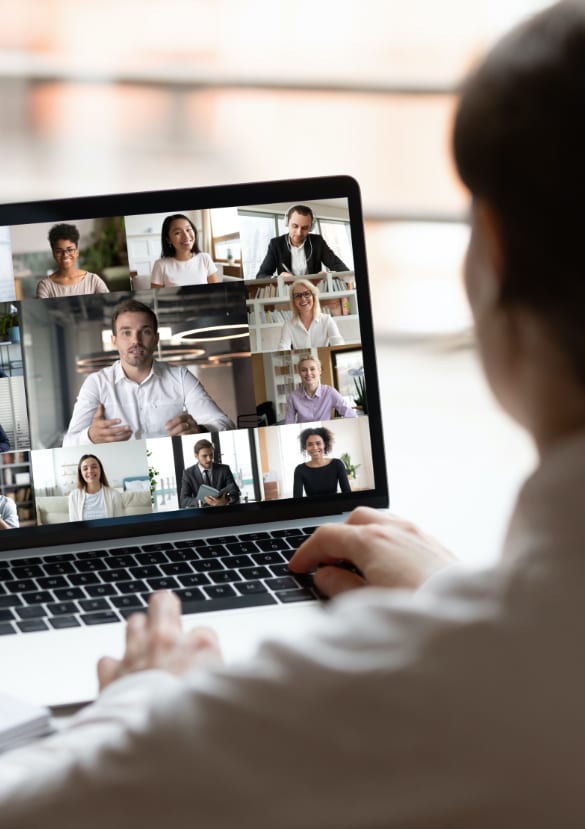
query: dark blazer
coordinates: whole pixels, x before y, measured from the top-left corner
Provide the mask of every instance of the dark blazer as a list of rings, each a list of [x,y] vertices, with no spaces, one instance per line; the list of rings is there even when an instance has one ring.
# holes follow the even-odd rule
[[[329,270],[338,271],[346,271],[350,270],[335,254],[319,234],[309,234],[304,243],[304,249],[307,260],[307,274],[315,274],[322,271],[322,262]],[[291,272],[291,254],[287,243],[288,233],[281,236],[272,238],[269,244],[267,253],[255,278],[269,278],[284,271]]]
[[[0,424],[0,452],[4,452],[10,450],[10,444],[9,439],[5,431]]]
[[[197,496],[200,486],[204,483],[199,465],[196,464],[184,470],[181,483],[180,497],[179,501],[182,508],[199,506]],[[213,463],[209,471],[210,485],[220,490],[227,486],[228,503],[239,503],[240,491],[234,480],[230,467],[226,464],[219,464]]]

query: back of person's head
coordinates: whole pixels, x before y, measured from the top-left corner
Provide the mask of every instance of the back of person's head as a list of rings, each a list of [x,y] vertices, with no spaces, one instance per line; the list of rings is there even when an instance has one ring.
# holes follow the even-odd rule
[[[57,241],[63,241],[72,242],[77,248],[79,243],[80,235],[79,231],[75,225],[64,223],[53,225],[49,231],[48,238],[52,250],[54,249]]]
[[[118,303],[114,308],[112,315],[112,331],[115,336],[116,332],[116,321],[121,314],[128,313],[143,313],[149,315],[154,331],[156,332],[158,328],[158,321],[156,315],[151,308],[135,299],[129,298]]]
[[[541,12],[513,31],[498,44],[465,83],[455,119],[454,153],[459,175],[474,197],[490,203],[501,223],[505,262],[500,303],[523,305],[539,315],[568,356],[585,384],[585,259],[582,240],[585,223],[585,118],[582,110],[585,99],[585,5],[577,0],[566,0]]]
[[[165,217],[161,229],[161,258],[174,257],[175,253],[175,247],[169,240],[169,234],[173,221],[178,220],[185,220],[190,225],[194,235],[194,242],[191,248],[191,252],[195,254],[200,252],[198,244],[198,236],[196,227],[189,217],[183,214],[177,213]]]
[[[293,318],[300,317],[299,310],[296,305],[294,299],[294,294],[309,290],[313,296],[313,317],[316,318],[322,314],[319,298],[319,290],[311,281],[304,279],[297,279],[292,284],[290,288],[290,305]]]

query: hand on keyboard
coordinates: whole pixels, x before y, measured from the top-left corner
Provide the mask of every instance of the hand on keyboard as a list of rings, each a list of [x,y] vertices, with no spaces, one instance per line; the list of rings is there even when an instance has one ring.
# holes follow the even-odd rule
[[[222,664],[223,660],[216,635],[210,628],[198,627],[184,633],[181,621],[181,604],[177,597],[167,590],[152,594],[147,613],[135,613],[128,619],[125,654],[121,660],[105,656],[98,662],[98,677],[100,690],[122,676],[143,670],[157,669],[180,675],[193,668]]]
[[[314,572],[314,585],[327,597],[364,585],[408,589],[416,589],[431,575],[454,561],[454,556],[431,537],[426,535],[411,523],[394,515],[361,506],[352,513],[345,524],[326,524],[317,529],[297,550],[290,560],[289,567],[293,574]]]

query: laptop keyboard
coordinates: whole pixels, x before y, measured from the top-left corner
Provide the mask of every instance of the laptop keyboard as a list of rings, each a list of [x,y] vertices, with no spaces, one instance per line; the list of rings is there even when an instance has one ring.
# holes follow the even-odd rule
[[[215,537],[205,540],[200,539],[135,545],[110,549],[0,561],[0,635],[6,635],[120,622],[134,612],[145,610],[150,594],[158,590],[171,590],[180,598],[183,614],[315,600],[318,596],[312,585],[312,577],[290,574],[288,563],[295,550],[315,528],[306,527]]]

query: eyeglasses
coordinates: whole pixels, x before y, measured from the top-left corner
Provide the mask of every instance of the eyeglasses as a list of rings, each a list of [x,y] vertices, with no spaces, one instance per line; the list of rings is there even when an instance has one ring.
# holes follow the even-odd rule
[[[62,248],[53,248],[53,252],[55,256],[63,256],[67,254],[71,255],[78,249],[74,246],[70,246],[64,249]]]
[[[293,299],[295,300],[308,299],[312,296],[312,292],[308,290],[307,291],[296,293],[293,294]]]

